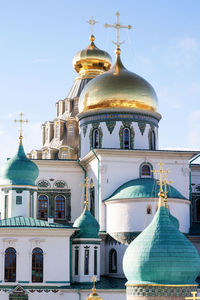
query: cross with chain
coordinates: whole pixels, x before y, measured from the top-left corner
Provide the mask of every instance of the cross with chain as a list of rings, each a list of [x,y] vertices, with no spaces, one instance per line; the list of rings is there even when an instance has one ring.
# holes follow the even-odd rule
[[[189,300],[193,300],[200,299],[200,297],[197,297],[197,293],[198,292],[195,291],[191,292],[192,296],[193,297],[185,297],[185,299]]]
[[[120,29],[125,28],[130,29],[133,27],[130,25],[122,25],[119,23],[119,19],[120,13],[118,12],[116,13],[117,19],[117,23],[115,24],[107,24],[103,25],[107,28],[109,27],[114,28],[115,28],[117,33],[117,41],[115,42],[113,41],[114,44],[119,48],[122,43],[123,45],[123,42],[120,42],[119,35],[119,33]]]
[[[168,172],[165,174],[164,175],[164,184],[163,182],[164,186],[164,193],[165,197],[164,195],[165,201],[165,205],[167,208],[167,192],[168,194],[167,188],[167,184],[171,184],[174,182],[172,180],[168,180],[168,175],[170,171],[168,170],[170,169],[165,170]]]
[[[91,31],[91,35],[93,35],[94,30],[94,26],[97,22],[98,21],[94,20],[93,15],[90,20],[86,22],[90,24]]]
[[[81,183],[80,186],[84,188],[85,194],[85,200],[84,202],[86,210],[88,210],[88,202],[89,204],[88,197],[88,188],[94,187],[94,183],[89,184],[91,183],[89,183],[89,179],[87,176],[85,179],[85,183]]]
[[[20,134],[19,138],[21,141],[23,137],[22,134],[22,127],[23,123],[26,123],[27,125],[28,121],[29,120],[23,120],[23,118],[22,118],[24,114],[22,112],[18,115],[20,115],[20,119],[18,120],[15,119],[14,121],[15,123],[19,123],[20,125]]]

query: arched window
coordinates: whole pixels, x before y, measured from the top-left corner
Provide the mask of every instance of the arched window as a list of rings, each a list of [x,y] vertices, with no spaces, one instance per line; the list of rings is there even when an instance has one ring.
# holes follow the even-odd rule
[[[146,213],[148,214],[152,214],[151,205],[149,205],[148,204]]]
[[[5,273],[4,277],[6,282],[15,282],[16,280],[16,250],[14,248],[10,247],[11,248],[7,248],[5,252]]]
[[[68,157],[68,152],[66,151],[62,151],[61,154],[61,159],[67,159]]]
[[[151,150],[155,150],[156,148],[156,140],[155,131],[151,129],[150,128],[149,135],[149,149]]]
[[[99,130],[98,129],[94,129],[93,132],[93,137],[92,135],[93,140],[92,138],[92,144],[93,148],[99,148]]]
[[[43,282],[43,252],[41,248],[34,248],[32,252],[32,282]]]
[[[48,215],[48,199],[46,195],[40,195],[38,199],[38,218],[41,219],[47,219]]]
[[[111,249],[109,252],[109,273],[117,273],[117,251],[115,249]]]
[[[123,131],[123,149],[130,149],[130,129],[128,128],[124,128]]]
[[[65,217],[65,197],[62,195],[57,195],[55,199],[55,219],[64,219]]]
[[[200,222],[200,198],[196,200],[196,221],[199,222]]]
[[[141,168],[141,177],[151,177],[151,170],[149,165],[147,164],[143,164]]]
[[[84,267],[84,275],[88,275],[89,273],[89,248],[87,245],[85,248],[85,252]]]
[[[95,189],[94,185],[93,185],[93,181],[92,178],[90,184],[92,185],[89,190],[90,200],[90,211],[93,216],[95,216]]]

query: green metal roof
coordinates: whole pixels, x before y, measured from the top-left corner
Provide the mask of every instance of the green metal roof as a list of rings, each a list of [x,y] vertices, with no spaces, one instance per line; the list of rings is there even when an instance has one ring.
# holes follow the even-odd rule
[[[90,213],[90,211],[85,208],[83,212],[75,221],[73,227],[76,227],[80,229],[81,230],[77,232],[76,237],[79,238],[99,238],[98,234],[99,232],[99,225],[97,221],[94,216]]]
[[[38,176],[39,172],[39,170],[36,164],[27,158],[21,141],[20,142],[17,153],[16,154],[13,158],[7,160],[6,164],[3,166],[2,171],[2,176],[3,184],[6,185],[28,185],[35,186],[35,181]]]
[[[122,199],[141,198],[157,198],[160,188],[158,184],[158,180],[157,180],[153,178],[139,178],[127,182],[123,184],[118,188],[115,190],[113,194],[103,201],[110,200]],[[187,199],[177,190],[177,189],[170,185],[167,185],[168,197],[169,198]]]
[[[175,227],[170,219],[168,209],[164,207],[160,207],[157,212],[153,220],[147,228],[134,240],[131,243],[126,250],[123,261],[123,268],[125,275],[128,280],[128,283],[135,284],[194,284],[195,280],[199,273],[200,265],[200,258],[196,249],[190,241]]]
[[[37,228],[71,228],[73,227],[69,224],[65,224],[51,223],[49,225],[48,221],[41,220],[28,217],[18,216],[19,217],[14,217],[0,220],[0,228],[5,227],[24,227],[28,228],[32,227]]]

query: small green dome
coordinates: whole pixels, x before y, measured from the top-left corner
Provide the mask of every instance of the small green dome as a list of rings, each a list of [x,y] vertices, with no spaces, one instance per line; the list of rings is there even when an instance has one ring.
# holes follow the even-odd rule
[[[98,234],[99,232],[99,225],[97,221],[90,212],[85,208],[83,212],[75,221],[73,225],[73,227],[76,227],[80,229],[81,230],[77,232],[76,237],[77,238],[99,238]]]
[[[164,207],[160,207],[150,225],[128,246],[123,259],[123,269],[129,284],[194,284],[194,282],[199,273],[200,265],[200,258],[196,249],[192,244],[172,223],[169,217],[169,213],[168,209]]]
[[[153,198],[157,197],[158,191],[159,193],[160,188],[158,180],[157,180],[153,178],[139,178],[127,182],[122,185],[109,197],[106,200],[126,199],[137,198]],[[176,189],[172,186],[167,184],[168,198],[185,199],[185,197]]]
[[[38,176],[39,172],[37,165],[30,160],[29,160],[25,154],[23,146],[21,140],[19,146],[17,153],[13,158],[7,160],[7,161],[2,170],[2,173],[3,185],[28,185],[35,186],[35,181]]]

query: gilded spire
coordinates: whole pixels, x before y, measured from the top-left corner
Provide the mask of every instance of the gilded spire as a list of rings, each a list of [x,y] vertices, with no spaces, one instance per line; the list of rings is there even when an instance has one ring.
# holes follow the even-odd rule
[[[90,20],[86,22],[89,23],[91,31],[91,32],[90,41],[92,36],[94,37],[94,26],[97,22],[98,21],[94,20],[93,15]]]
[[[104,26],[107,28],[112,28],[116,29],[116,41],[111,41],[117,46],[116,49],[116,54],[119,55],[120,55],[121,51],[120,49],[120,45],[124,43],[124,42],[125,41],[121,42],[120,41],[119,35],[120,29],[125,28],[130,29],[133,27],[130,25],[121,25],[119,21],[119,19],[120,13],[118,12],[116,13],[117,21],[115,24],[105,24]]]
[[[92,293],[88,296],[90,297],[87,297],[87,300],[93,300],[91,299],[98,300],[102,300],[102,299],[98,294],[97,292],[96,294],[96,290],[95,283],[97,280],[96,276],[93,276],[91,279],[93,283]]]
[[[85,196],[84,198],[85,198],[84,202],[85,206],[85,209],[88,210],[88,203],[89,205],[88,196],[88,188],[94,187],[94,185],[92,182],[90,185],[89,180],[89,179],[87,176],[85,179],[85,183],[81,183],[80,186],[84,188],[84,192]]]
[[[161,162],[160,161],[159,166],[160,166],[158,170],[153,170],[152,172],[156,174],[159,174],[159,182],[160,190],[158,194],[159,198],[159,207],[164,206],[166,207],[167,199],[167,179],[169,172],[169,170],[168,169],[164,170],[163,167],[163,163]],[[164,186],[164,191],[163,189]]]
[[[23,123],[26,123],[27,125],[28,121],[29,120],[23,120],[23,115],[24,115],[22,112],[18,115],[20,115],[20,119],[18,120],[15,119],[14,121],[15,123],[19,123],[20,125],[20,134],[19,139],[21,144],[23,138],[22,133],[22,129],[23,131],[22,127]]]

